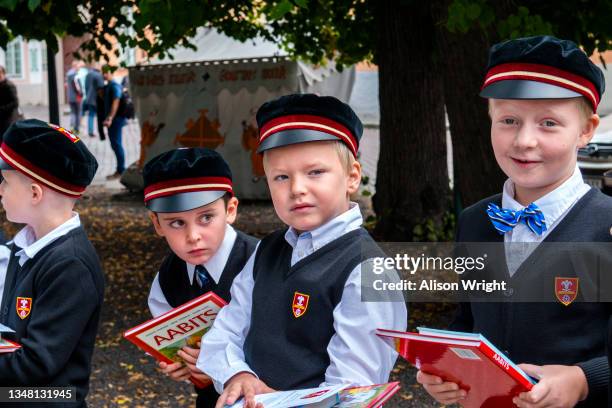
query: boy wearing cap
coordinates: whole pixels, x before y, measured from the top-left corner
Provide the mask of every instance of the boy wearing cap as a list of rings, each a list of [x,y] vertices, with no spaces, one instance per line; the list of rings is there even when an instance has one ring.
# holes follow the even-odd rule
[[[9,263],[0,310],[0,322],[15,330],[14,339],[23,347],[12,353],[0,354],[0,383],[4,386],[48,386],[76,388],[76,401],[68,406],[85,407],[91,366],[91,360],[103,297],[103,277],[98,257],[81,224],[78,214],[73,211],[73,206],[93,179],[98,163],[79,138],[63,128],[33,119],[15,122],[5,133],[0,150],[0,165],[3,180],[0,186],[1,201],[9,221],[26,225],[13,239]]]
[[[260,133],[259,152],[263,153],[263,163],[275,210],[280,219],[290,227],[265,237],[234,282],[231,303],[220,312],[213,327],[204,338],[197,366],[211,377],[217,390],[223,393],[216,406],[232,403],[242,395],[249,406],[254,406],[254,395],[270,391],[314,387],[328,383],[374,384],[386,382],[397,355],[372,333],[379,327],[401,330],[406,328],[407,316],[405,302],[361,302],[361,264],[371,255],[366,249],[377,250],[376,244],[361,226],[363,220],[358,205],[349,201],[349,196],[357,190],[361,179],[360,165],[355,159],[362,130],[361,123],[350,107],[335,98],[312,95],[289,95],[264,104],[256,114]]]
[[[153,282],[148,301],[151,314],[156,317],[211,290],[228,302],[231,298],[230,288],[235,277],[242,269],[255,248],[257,240],[231,227],[237,216],[238,200],[233,195],[231,170],[219,152],[205,148],[181,148],[163,153],[150,160],[143,169],[145,188],[145,205],[150,210],[149,215],[157,234],[165,238],[171,251],[162,264]],[[200,349],[185,346],[179,353],[186,363],[159,364],[162,371],[175,380],[187,380],[191,375],[207,383],[210,379],[194,366]],[[210,385],[204,389],[197,388],[196,407],[208,407],[214,405],[219,396]]]
[[[562,254],[550,257],[538,243],[569,242],[611,242],[610,227],[612,223],[612,199],[584,183],[577,165],[577,149],[589,143],[599,123],[596,109],[604,89],[603,74],[574,43],[547,36],[515,39],[492,46],[489,64],[481,95],[489,100],[492,145],[498,164],[509,178],[504,184],[502,193],[485,199],[465,210],[458,219],[457,240],[463,242],[504,242],[503,267],[499,271],[487,270],[489,274],[502,272],[509,287],[519,288],[503,294],[510,300],[502,303],[463,303],[451,329],[482,333],[514,361],[522,363],[523,370],[540,381],[530,392],[521,394],[513,400],[520,407],[570,407],[575,406],[606,407],[606,392],[609,370],[605,355],[605,334],[610,308],[606,303],[573,302],[570,297],[563,304],[555,298],[556,279],[563,277],[579,297],[578,273]],[[416,378],[431,395],[444,404],[459,402],[467,394],[454,383],[444,382],[438,377],[419,372]],[[512,297],[530,290],[540,290],[540,302],[512,303]],[[528,250],[518,250],[512,243],[531,243]]]

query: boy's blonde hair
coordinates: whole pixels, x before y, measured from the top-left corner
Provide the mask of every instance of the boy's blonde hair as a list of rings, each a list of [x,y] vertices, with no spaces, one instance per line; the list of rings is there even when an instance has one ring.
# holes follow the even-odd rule
[[[353,164],[356,160],[351,151],[346,144],[340,141],[336,141],[334,144],[334,148],[346,173],[348,174],[351,170]]]

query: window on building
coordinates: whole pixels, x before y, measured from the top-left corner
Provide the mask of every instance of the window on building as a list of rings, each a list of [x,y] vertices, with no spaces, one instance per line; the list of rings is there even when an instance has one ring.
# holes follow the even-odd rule
[[[47,72],[47,45],[45,41],[42,41],[41,44],[41,52],[42,66],[42,70],[43,72]]]
[[[36,41],[30,41],[28,45],[29,51],[29,64],[31,73],[37,73],[41,72],[41,52],[40,43]]]
[[[12,41],[7,44],[6,53],[6,72],[8,77],[15,78],[23,78],[23,71],[22,67],[23,63],[22,52],[22,41],[21,36]]]

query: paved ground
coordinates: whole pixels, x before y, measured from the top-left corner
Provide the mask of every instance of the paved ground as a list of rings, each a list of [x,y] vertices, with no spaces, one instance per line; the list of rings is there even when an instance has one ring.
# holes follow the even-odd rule
[[[124,189],[118,180],[107,181],[106,176],[115,172],[116,164],[116,160],[108,139],[101,141],[97,134],[97,127],[94,121],[95,134],[96,136],[92,138],[87,135],[87,119],[82,118],[79,136],[87,145],[98,161],[99,167],[92,185],[96,186],[105,187],[113,190]],[[137,120],[130,120],[123,130],[123,144],[126,156],[126,168],[138,158],[140,151],[140,128]],[[21,107],[26,118],[34,118],[48,121],[49,115],[47,106],[41,106],[25,105]],[[70,121],[69,114],[69,109],[67,105],[60,106],[60,125],[69,128]]]

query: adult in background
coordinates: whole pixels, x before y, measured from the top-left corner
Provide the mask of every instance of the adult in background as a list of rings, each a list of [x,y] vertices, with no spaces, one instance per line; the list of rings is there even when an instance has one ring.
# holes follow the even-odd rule
[[[79,67],[79,61],[74,60],[71,65],[71,69],[66,74],[66,82],[67,96],[70,109],[70,125],[72,132],[79,133],[80,117],[80,107],[79,98],[80,92],[76,78],[77,71]]]
[[[18,105],[19,105],[16,87],[11,81],[7,79],[5,68],[0,65],[0,138],[12,123],[19,119]]]
[[[94,131],[93,127],[94,117],[98,116],[97,123],[98,133],[101,140],[105,140],[104,125],[103,127],[104,115],[100,120],[100,115],[97,115],[98,107],[98,91],[104,88],[104,78],[100,70],[99,63],[95,62],[91,64],[88,74],[85,79],[85,94],[84,111],[88,111],[88,133],[90,137],[94,137]],[[104,114],[104,107],[101,103],[100,109]]]
[[[116,157],[117,163],[116,172],[106,177],[109,180],[120,178],[125,169],[125,155],[122,143],[122,129],[126,122],[126,120],[119,111],[119,106],[122,93],[122,88],[120,84],[114,80],[112,72],[110,72],[111,66],[106,66],[103,68],[104,78],[107,82],[104,94],[104,104],[106,117],[103,123],[108,129],[108,135],[111,147]]]

